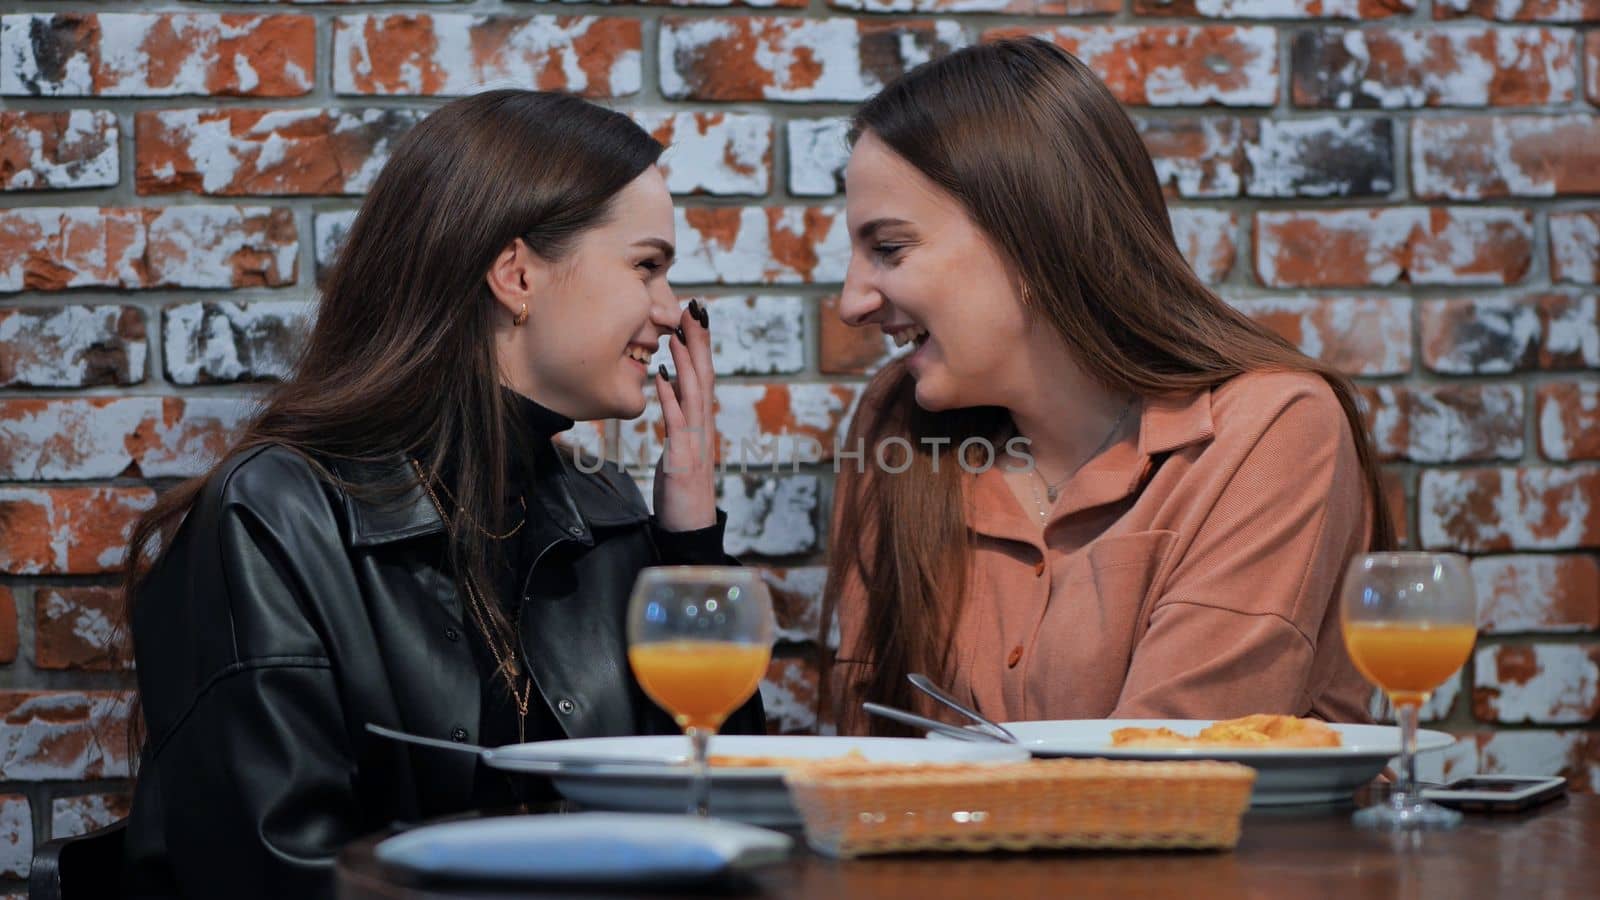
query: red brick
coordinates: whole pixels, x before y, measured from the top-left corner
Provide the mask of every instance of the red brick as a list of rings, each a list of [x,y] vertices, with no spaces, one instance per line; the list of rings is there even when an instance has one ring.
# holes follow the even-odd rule
[[[633,118],[667,148],[659,162],[669,189],[674,195],[766,195],[771,189],[773,161],[773,123],[769,115],[720,112],[640,112],[633,113]]]
[[[716,426],[721,443],[717,459],[729,472],[793,470],[794,465],[831,460],[843,436],[859,398],[860,386],[844,383],[740,384],[719,384],[716,393]],[[620,453],[632,462],[648,447],[650,459],[655,457],[666,435],[659,407],[652,401],[643,416],[620,425]]]
[[[1393,128],[1389,119],[1334,116],[1285,120],[1209,116],[1196,118],[1144,117],[1134,119],[1168,197],[1213,198],[1241,196],[1286,197],[1383,196],[1394,190],[1395,172]]]
[[[25,878],[29,875],[34,844],[31,810],[28,798],[20,794],[0,795],[0,876]]]
[[[51,805],[51,838],[73,837],[106,827],[128,816],[131,805],[131,797],[126,794],[99,793],[53,798]]]
[[[0,292],[28,290],[53,291],[80,287],[149,288],[163,287],[224,288],[286,285],[295,281],[298,242],[293,212],[286,208],[214,206],[98,208],[89,207],[0,209]]]
[[[842,208],[793,206],[749,207],[680,207],[676,213],[677,261],[672,271],[674,284],[759,284],[836,283],[842,281],[849,258],[849,240]]]
[[[1381,459],[1434,463],[1520,459],[1523,454],[1524,413],[1523,390],[1520,385],[1478,385],[1430,386],[1383,385],[1360,388],[1367,407],[1367,425],[1374,439],[1374,446]]]
[[[839,316],[837,295],[822,299],[820,311],[819,372],[832,375],[866,375],[875,372],[897,353],[893,343],[876,325],[853,327],[845,324]]]
[[[1434,18],[1438,20],[1456,19],[1469,16],[1506,22],[1561,22],[1568,23],[1600,21],[1600,0],[1436,0],[1433,7]]]
[[[10,191],[107,187],[118,183],[118,129],[116,115],[108,110],[79,110],[53,112],[0,111],[0,190]]]
[[[128,776],[127,733],[130,709],[129,695],[110,691],[56,691],[0,690],[0,778],[12,781],[77,780],[120,778]]]
[[[145,325],[141,312],[133,306],[67,306],[0,309],[0,387],[85,387],[111,384],[128,385],[144,382],[147,350]]]
[[[1600,386],[1593,381],[1541,384],[1537,389],[1540,452],[1545,458],[1556,461],[1600,459]]]
[[[121,589],[105,587],[40,588],[35,591],[35,666],[42,669],[114,670],[131,666],[131,653],[124,634],[119,634],[119,623],[123,621]]]
[[[1565,467],[1481,468],[1423,471],[1417,501],[1422,546],[1432,549],[1457,549],[1468,552],[1488,552],[1527,549],[1546,550],[1600,548],[1600,465],[1582,464]]]
[[[1480,630],[1487,634],[1530,632],[1580,632],[1600,628],[1600,565],[1592,555],[1518,555],[1476,557],[1470,564],[1476,588]]]
[[[1592,31],[1585,36],[1585,59],[1584,68],[1587,73],[1587,95],[1591,104],[1600,105],[1600,32]]]
[[[1512,723],[1571,724],[1587,722],[1600,715],[1600,643],[1542,644],[1479,647],[1475,656],[1474,716],[1483,721]]]
[[[871,13],[916,13],[920,14],[965,13],[1066,16],[1091,15],[1113,15],[1121,10],[1121,0],[827,0],[830,8]]]
[[[1482,774],[1560,775],[1567,778],[1569,791],[1591,793],[1600,790],[1600,732],[1577,730],[1510,730],[1477,734],[1476,741],[1480,755],[1479,767]]]
[[[1595,166],[1592,148],[1600,145],[1600,120],[1588,115],[1528,117],[1423,118],[1412,121],[1410,148],[1413,195],[1418,197],[1472,200],[1510,196],[1529,197],[1600,193],[1600,167]]]
[[[815,551],[818,545],[817,516],[820,499],[818,477],[809,474],[776,476],[730,474],[718,480],[718,503],[729,514],[724,547],[728,553],[740,556],[747,554],[762,557],[790,557]]]
[[[1098,26],[1064,26],[1044,30],[1025,27],[1002,27],[983,32],[984,41],[1031,34],[1052,41],[1080,58],[1102,78],[1120,102],[1133,105],[1166,106],[1197,106],[1215,104],[1230,106],[1272,106],[1277,102],[1279,77],[1276,31],[1269,27],[1217,26],[1152,26],[1106,25]]]
[[[1350,375],[1373,376],[1405,374],[1412,368],[1412,303],[1409,299],[1376,296],[1327,298],[1295,297],[1238,298],[1231,301],[1236,308],[1297,346],[1303,352]]]
[[[812,660],[799,658],[779,658],[772,660],[766,676],[760,688],[765,707],[769,734],[807,734],[817,732],[818,672]]]
[[[570,92],[589,97],[621,97],[639,92],[641,78],[642,22],[634,18],[579,16],[495,16],[445,13],[437,14],[386,14],[337,16],[333,21],[333,88],[338,95],[466,95],[493,86]]]
[[[168,306],[163,311],[163,353],[167,379],[182,385],[281,380],[289,375],[308,332],[313,307],[305,301],[258,301],[250,303],[196,303]]]
[[[277,97],[305,95],[312,89],[315,70],[315,19],[306,15],[88,13],[6,15],[3,27],[8,52],[0,62],[0,93],[7,95],[159,97],[185,95],[216,95]]]
[[[1380,475],[1385,504],[1388,508],[1395,529],[1397,545],[1405,548],[1410,545],[1409,501],[1407,495],[1407,476],[1402,472],[1393,468],[1385,468]]]
[[[1581,211],[1552,212],[1550,216],[1551,280],[1586,284],[1600,283],[1600,209]]]
[[[190,192],[219,196],[360,194],[367,190],[388,157],[391,145],[423,117],[422,111],[391,109],[190,109],[141,112],[135,117],[137,192],[144,195]]]
[[[700,298],[711,314],[712,364],[718,376],[795,374],[805,369],[808,349],[806,311],[813,303],[809,298],[783,295],[754,295]],[[677,371],[670,353],[663,344],[651,359],[650,370],[663,365],[671,377]]]
[[[0,487],[0,522],[5,526],[6,540],[0,543],[0,573],[25,575],[94,574],[118,572],[125,560],[125,550],[136,517],[154,504],[155,492],[145,487],[74,487],[50,488]]]
[[[0,584],[0,664],[9,664],[15,662],[19,647],[19,627],[14,594],[10,588]]]
[[[1600,368],[1600,297],[1545,293],[1510,296],[1422,301],[1420,313],[1421,342],[1424,364],[1431,370],[1446,374],[1497,374],[1521,371]]]
[[[1576,35],[1569,30],[1483,26],[1461,26],[1452,28],[1308,29],[1295,33],[1291,53],[1293,104],[1302,107],[1369,108],[1536,106],[1566,104],[1577,98]]]
[[[1416,0],[1134,0],[1134,11],[1137,15],[1200,17],[1231,19],[1377,19],[1410,13],[1416,9]]]
[[[1532,263],[1533,215],[1525,210],[1469,207],[1431,208],[1404,207],[1256,213],[1255,224],[1257,272],[1263,284],[1279,287],[1391,285],[1405,280],[1415,284],[1509,284],[1523,279]]]
[[[1218,283],[1226,279],[1232,268],[1237,254],[1233,236],[1237,229],[1237,220],[1233,213],[1216,209],[1176,208],[1170,210],[1171,223],[1178,246],[1199,278],[1208,283]]]
[[[822,639],[821,618],[822,595],[826,579],[826,566],[803,566],[790,568],[765,568],[762,573],[771,593],[780,642],[814,644]],[[837,646],[837,623],[829,633],[829,645]]]
[[[845,18],[807,19],[788,17],[715,18],[670,16],[660,20],[660,90],[667,99],[712,101],[765,100],[813,102],[830,101],[853,102],[863,100],[923,59],[940,56],[967,42],[961,26],[950,21],[932,22],[875,21]]]
[[[114,478],[125,475],[149,477],[185,477],[203,473],[220,458],[244,420],[255,410],[250,398],[210,397],[122,397],[110,398],[37,399],[27,398],[0,399],[0,479],[24,481]]]

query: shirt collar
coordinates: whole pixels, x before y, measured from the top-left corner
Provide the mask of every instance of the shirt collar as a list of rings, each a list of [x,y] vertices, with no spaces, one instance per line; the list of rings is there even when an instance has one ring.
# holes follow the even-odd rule
[[[1137,436],[1118,442],[1084,466],[1067,485],[1047,515],[1053,521],[1087,509],[1118,502],[1138,492],[1151,473],[1153,457],[1209,441],[1214,435],[1210,389],[1151,397],[1142,402]],[[1036,507],[1022,508],[1005,478],[1005,465],[1003,461],[968,480],[968,525],[972,530],[985,535],[1036,544],[1039,539],[1039,521]]]

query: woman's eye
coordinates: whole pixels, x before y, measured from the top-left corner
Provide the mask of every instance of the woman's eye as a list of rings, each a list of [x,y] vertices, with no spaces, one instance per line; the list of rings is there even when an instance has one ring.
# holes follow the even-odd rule
[[[638,266],[653,274],[662,268],[661,263],[652,259],[640,262]]]
[[[892,257],[905,248],[904,244],[877,244],[872,248],[873,252],[887,259]]]

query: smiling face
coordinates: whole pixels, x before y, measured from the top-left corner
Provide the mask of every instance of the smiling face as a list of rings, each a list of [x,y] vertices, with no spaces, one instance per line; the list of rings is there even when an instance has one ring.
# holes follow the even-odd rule
[[[916,400],[926,410],[1004,404],[1011,391],[1027,384],[1024,347],[1038,339],[1037,329],[1031,329],[1006,260],[953,196],[939,188],[869,131],[857,141],[846,172],[847,214],[852,244],[850,262],[840,301],[840,317],[851,326],[880,328],[899,342],[915,341],[918,345],[907,361],[916,382]]]
[[[667,280],[675,239],[672,200],[660,171],[653,165],[615,196],[605,221],[579,235],[566,255],[557,262],[543,261],[518,240],[495,265],[488,278],[503,306],[513,311],[526,301],[529,317],[520,327],[505,322],[496,330],[501,371],[511,388],[560,413],[577,420],[638,417],[644,410],[648,363],[661,338],[678,325],[681,310]],[[524,266],[525,280],[509,279],[500,266]],[[527,301],[514,292],[525,288]]]

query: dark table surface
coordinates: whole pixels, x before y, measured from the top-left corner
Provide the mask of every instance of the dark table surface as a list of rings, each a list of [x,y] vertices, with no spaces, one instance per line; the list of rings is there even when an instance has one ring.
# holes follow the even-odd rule
[[[1581,793],[1519,814],[1470,814],[1456,831],[1398,836],[1359,831],[1350,824],[1351,805],[1255,810],[1247,814],[1239,846],[1229,852],[1063,852],[969,855],[926,855],[833,860],[809,852],[800,840],[787,862],[757,870],[746,880],[723,885],[713,892],[718,896],[834,900],[861,898],[924,900],[1112,894],[1122,897],[1240,898],[1535,897],[1600,897],[1600,796]],[[682,892],[504,889],[418,884],[380,867],[373,855],[378,835],[349,845],[338,863],[339,896],[348,900],[387,898],[583,897],[690,896]]]

